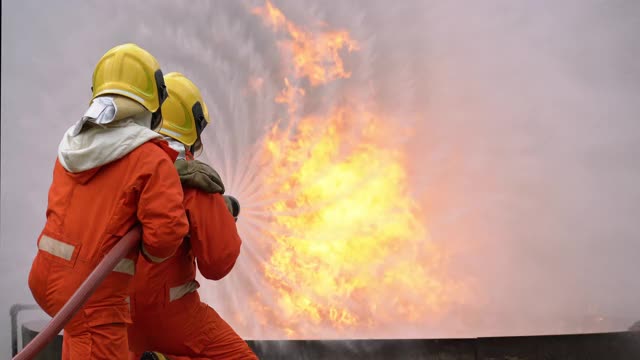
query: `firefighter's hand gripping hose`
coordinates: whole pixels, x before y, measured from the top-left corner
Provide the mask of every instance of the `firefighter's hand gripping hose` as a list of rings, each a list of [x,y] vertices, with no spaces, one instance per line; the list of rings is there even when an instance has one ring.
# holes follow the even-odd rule
[[[126,255],[128,253],[138,245],[141,237],[141,230],[139,226],[136,226],[127,233],[106,255],[66,303],[54,317],[43,331],[36,336],[24,349],[13,358],[13,360],[28,360],[32,359],[63,329],[66,324],[81,307],[99,286],[105,278]]]
[[[182,185],[186,187],[199,189],[209,193],[217,193],[224,194],[225,190],[224,185],[218,173],[211,167],[205,163],[197,160],[186,160],[178,159],[175,163]]]

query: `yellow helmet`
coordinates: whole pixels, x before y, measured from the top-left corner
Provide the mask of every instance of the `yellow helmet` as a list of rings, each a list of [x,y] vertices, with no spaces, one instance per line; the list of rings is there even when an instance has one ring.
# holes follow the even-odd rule
[[[169,96],[162,106],[163,121],[161,129],[158,132],[164,135],[174,138],[185,145],[190,146],[193,153],[200,151],[202,145],[200,140],[200,136],[203,130],[210,121],[209,117],[208,110],[202,98],[200,91],[194,83],[182,74],[177,72],[173,72],[166,75],[164,79],[168,90]]]
[[[115,94],[127,97],[139,103],[152,113],[156,113],[167,96],[163,75],[158,62],[150,53],[134,44],[124,44],[115,47],[106,52],[95,67],[92,82],[93,98],[108,94]]]

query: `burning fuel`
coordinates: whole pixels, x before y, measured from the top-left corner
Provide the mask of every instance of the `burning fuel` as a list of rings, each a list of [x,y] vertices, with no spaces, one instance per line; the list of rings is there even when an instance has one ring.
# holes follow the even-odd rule
[[[286,117],[277,120],[261,142],[262,194],[267,194],[259,204],[249,205],[251,212],[268,214],[259,232],[270,253],[260,270],[271,288],[275,300],[272,306],[265,306],[263,291],[255,295],[254,308],[263,322],[276,323],[289,337],[307,337],[316,335],[320,327],[344,334],[404,322],[418,323],[436,319],[445,311],[455,296],[459,302],[461,286],[448,281],[445,271],[446,255],[429,240],[428,230],[420,220],[420,208],[411,195],[407,179],[406,154],[390,138],[389,134],[407,131],[382,115],[370,112],[366,101],[344,101],[312,114],[303,114],[300,109],[309,89],[340,81],[350,81],[351,71],[345,68],[342,56],[355,54],[361,47],[347,31],[323,28],[315,32],[292,22],[269,1],[264,6],[253,10],[281,39],[278,44],[285,62],[286,73],[280,94],[273,101],[286,107]]]

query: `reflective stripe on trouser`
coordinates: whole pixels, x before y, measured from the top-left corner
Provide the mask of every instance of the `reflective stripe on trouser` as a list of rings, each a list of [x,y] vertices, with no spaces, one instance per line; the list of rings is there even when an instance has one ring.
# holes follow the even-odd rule
[[[154,256],[148,253],[144,245],[145,244],[142,244],[141,249],[143,254],[154,263],[160,263],[170,258],[171,256],[163,258],[157,257]]]
[[[181,298],[190,293],[195,291],[199,288],[199,284],[195,281],[192,280],[182,285],[175,287],[170,288],[169,295],[169,301],[172,302]]]
[[[43,234],[39,242],[38,247],[41,250],[58,257],[70,261],[75,250],[75,246],[50,237]],[[135,262],[129,258],[124,258],[116,265],[113,271],[131,275],[135,275]]]

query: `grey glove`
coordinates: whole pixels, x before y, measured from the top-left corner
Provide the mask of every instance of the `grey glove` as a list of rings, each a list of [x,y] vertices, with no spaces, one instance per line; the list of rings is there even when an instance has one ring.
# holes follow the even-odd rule
[[[178,159],[175,163],[182,185],[186,187],[195,188],[199,189],[208,193],[217,193],[224,194],[225,190],[224,185],[218,173],[207,164],[197,160],[190,160]]]

